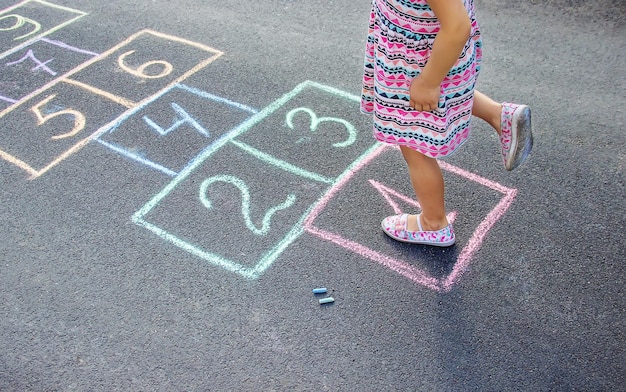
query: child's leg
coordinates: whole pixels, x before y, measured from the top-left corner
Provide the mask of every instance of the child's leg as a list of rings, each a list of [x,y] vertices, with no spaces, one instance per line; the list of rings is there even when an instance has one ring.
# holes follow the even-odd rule
[[[533,141],[531,126],[531,114],[530,109],[527,105],[523,105],[508,103],[497,103],[489,97],[475,90],[472,114],[486,121],[495,129],[499,136],[501,145],[501,152],[503,159],[504,165],[507,170],[512,170],[517,167],[526,160],[532,149]]]
[[[472,112],[472,115],[476,116],[489,123],[496,131],[500,136],[501,132],[501,121],[502,105],[475,89],[474,94],[474,100]]]
[[[401,146],[400,148],[407,164],[411,181],[418,200],[422,208],[421,217],[421,222],[423,230],[430,231],[440,230],[448,225],[445,212],[444,199],[444,183],[441,170],[436,160],[428,157],[408,147]],[[412,231],[418,231],[418,226],[415,215],[410,215],[407,224],[407,230]]]

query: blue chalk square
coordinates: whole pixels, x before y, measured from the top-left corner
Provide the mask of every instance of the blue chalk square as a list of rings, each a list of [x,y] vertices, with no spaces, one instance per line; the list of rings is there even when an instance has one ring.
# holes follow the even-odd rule
[[[106,132],[99,136],[98,141],[108,147],[129,158],[172,176],[178,174],[195,157],[214,142],[256,112],[254,109],[245,106],[184,85],[178,84],[144,104],[132,110],[124,116]]]

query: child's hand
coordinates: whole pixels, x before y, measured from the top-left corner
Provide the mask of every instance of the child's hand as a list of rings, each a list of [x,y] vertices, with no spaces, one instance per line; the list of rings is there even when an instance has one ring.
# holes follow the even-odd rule
[[[423,79],[418,76],[411,83],[409,91],[410,95],[410,100],[409,105],[418,111],[433,111],[438,109],[438,106],[441,90],[439,85],[434,86],[426,84]]]

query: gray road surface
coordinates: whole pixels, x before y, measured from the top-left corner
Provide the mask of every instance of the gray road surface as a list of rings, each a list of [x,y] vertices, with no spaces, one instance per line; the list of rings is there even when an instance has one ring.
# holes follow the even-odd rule
[[[379,230],[380,219],[396,210],[417,210],[402,158],[397,151],[382,149],[371,139],[369,119],[357,111],[369,1],[120,1],[64,0],[15,2],[2,0],[0,18],[0,181],[0,391],[625,391],[624,300],[625,220],[624,183],[626,32],[624,2],[518,1],[476,1],[486,49],[479,89],[499,100],[529,103],[533,109],[535,148],[530,162],[511,174],[501,167],[496,134],[477,119],[470,142],[444,163],[448,207],[453,214],[459,243],[450,249],[431,249],[394,243]],[[321,307],[311,289],[324,286],[336,302]]]

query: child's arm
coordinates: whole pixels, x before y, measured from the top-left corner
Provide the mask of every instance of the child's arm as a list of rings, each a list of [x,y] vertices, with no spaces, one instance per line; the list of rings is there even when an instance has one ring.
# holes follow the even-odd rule
[[[462,0],[426,0],[440,22],[440,29],[434,41],[430,58],[420,75],[412,81],[410,88],[410,106],[420,111],[429,111],[437,109],[440,92],[440,85],[445,77],[457,60],[471,33],[471,22]]]

